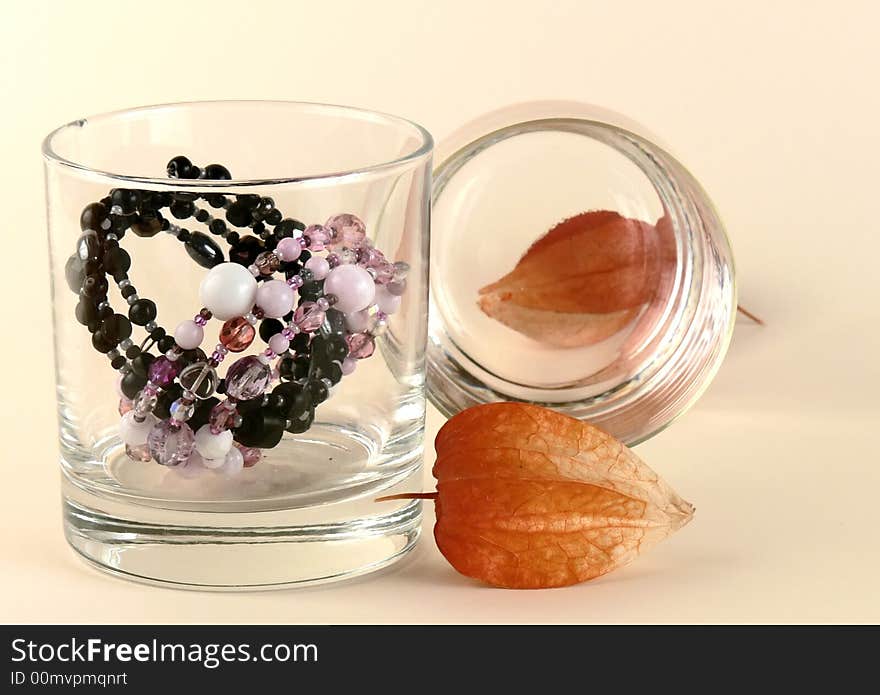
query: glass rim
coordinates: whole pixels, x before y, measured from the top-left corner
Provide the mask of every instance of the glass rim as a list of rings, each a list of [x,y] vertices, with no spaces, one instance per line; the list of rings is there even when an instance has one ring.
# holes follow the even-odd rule
[[[53,142],[60,135],[69,130],[82,127],[89,122],[121,118],[165,109],[211,105],[256,105],[298,107],[304,110],[323,110],[352,115],[411,129],[420,137],[417,147],[396,158],[357,168],[296,176],[236,179],[225,180],[189,179],[173,179],[174,186],[185,188],[222,188],[294,184],[358,176],[392,170],[430,155],[434,147],[433,137],[427,129],[414,121],[384,112],[337,104],[288,100],[272,100],[245,99],[241,100],[200,100],[162,103],[103,112],[69,122],[52,130],[43,138],[41,149],[44,160],[60,166],[126,184],[135,184],[157,186],[169,186],[168,177],[152,177],[131,175],[98,169],[64,157],[56,151]]]

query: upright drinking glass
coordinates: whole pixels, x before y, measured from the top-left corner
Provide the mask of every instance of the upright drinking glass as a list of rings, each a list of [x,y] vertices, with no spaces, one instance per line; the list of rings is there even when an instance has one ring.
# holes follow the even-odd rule
[[[413,546],[419,532],[420,508],[417,500],[375,504],[376,492],[420,488],[424,419],[424,353],[427,325],[428,228],[432,140],[424,128],[400,118],[343,107],[286,102],[207,102],[142,108],[75,121],[51,133],[44,143],[53,290],[61,467],[65,533],[72,548],[97,566],[130,578],[193,587],[237,588],[270,587],[343,578],[376,569],[398,558]],[[303,225],[322,224],[335,215],[352,213],[364,222],[368,238],[406,278],[395,285],[394,312],[366,311],[367,334],[375,334],[374,353],[330,388],[330,397],[316,407],[313,425],[301,433],[285,432],[278,446],[264,449],[261,461],[230,476],[224,468],[188,475],[186,466],[171,467],[130,458],[120,437],[120,412],[133,406],[118,390],[120,374],[131,368],[125,341],[109,350],[92,317],[78,313],[84,270],[76,258],[91,222],[80,215],[89,204],[104,200],[110,211],[125,195],[106,200],[116,188],[173,204],[162,211],[167,229],[158,232],[149,218],[117,240],[130,256],[129,284],[110,281],[106,299],[114,311],[127,317],[132,293],[156,302],[156,324],[172,334],[179,323],[194,318],[201,310],[200,287],[215,253],[205,236],[247,268],[279,219],[267,206],[243,222],[231,213],[267,197],[284,216],[287,233],[299,238]],[[201,168],[217,162],[229,169],[231,179],[167,177],[166,164],[180,154]],[[267,344],[258,337],[243,353],[227,355],[216,371],[222,378],[236,358],[263,353]],[[318,258],[337,251],[330,263],[370,265],[369,260],[338,248],[312,254]],[[210,355],[224,321],[208,320],[201,347]],[[144,326],[134,324],[131,345],[151,344]],[[230,237],[211,227],[211,220],[223,220]],[[314,335],[331,331],[329,317]],[[92,230],[105,237],[113,229]]]

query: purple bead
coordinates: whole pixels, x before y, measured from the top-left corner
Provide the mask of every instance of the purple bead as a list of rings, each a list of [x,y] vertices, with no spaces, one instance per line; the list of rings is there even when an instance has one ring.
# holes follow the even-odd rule
[[[346,357],[341,364],[341,370],[343,375],[348,375],[354,372],[356,368],[357,364],[357,359],[350,357]]]
[[[313,256],[305,264],[306,269],[311,271],[315,280],[321,280],[325,279],[330,270],[330,265],[327,259],[317,256]]]
[[[165,386],[172,382],[178,373],[179,369],[176,363],[163,356],[162,356],[153,361],[149,368],[148,375],[150,382],[159,386]]]
[[[349,334],[345,339],[349,348],[349,355],[351,358],[360,359],[368,358],[374,353],[375,345],[372,337],[364,333]]]
[[[298,275],[294,275],[287,280],[287,285],[293,289],[297,289],[303,285],[304,283],[303,279]]]
[[[330,268],[334,268],[340,264],[340,259],[337,253],[331,253],[327,255],[326,259]]]
[[[147,442],[151,454],[158,463],[167,466],[177,466],[186,461],[194,449],[194,435],[192,429],[185,423],[178,424],[166,419],[157,423],[150,432]]]
[[[275,252],[282,261],[289,262],[296,260],[301,255],[302,247],[298,239],[287,237],[281,239],[276,246]]]
[[[327,244],[330,243],[334,236],[333,231],[321,225],[310,225],[303,231],[303,236],[308,239],[308,247],[311,252],[320,251],[324,250]]]
[[[337,298],[335,308],[346,314],[362,310],[371,304],[375,296],[376,286],[370,274],[362,267],[355,265],[340,265],[330,271],[324,282],[324,294],[334,294]]]
[[[348,213],[335,215],[328,219],[324,226],[331,229],[333,233],[333,238],[331,244],[334,247],[340,246],[354,249],[359,248],[364,245],[366,237],[366,229],[364,224],[359,218],[354,215]]]
[[[208,422],[210,427],[210,431],[214,434],[219,434],[224,431],[234,428],[239,420],[240,416],[237,411],[237,407],[235,403],[230,401],[222,401],[214,406],[210,412]]]
[[[283,280],[273,280],[261,283],[256,294],[256,303],[263,310],[265,317],[276,318],[282,317],[292,309],[294,301],[294,293],[292,288]]]
[[[282,332],[272,336],[269,341],[269,348],[275,353],[280,355],[286,352],[289,347],[289,340],[284,336]]]
[[[313,332],[319,329],[323,323],[325,318],[325,312],[319,308],[315,302],[303,302],[296,310],[294,317],[294,322],[302,332]]]
[[[238,360],[230,366],[226,376],[226,394],[240,400],[250,400],[263,394],[271,379],[271,371],[269,366],[255,356],[247,356]]]

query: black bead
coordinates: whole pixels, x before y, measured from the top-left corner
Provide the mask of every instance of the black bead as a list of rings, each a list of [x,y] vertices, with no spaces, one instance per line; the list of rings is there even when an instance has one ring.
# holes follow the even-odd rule
[[[316,359],[320,359],[322,364],[328,364],[332,362],[341,361],[348,355],[348,347],[344,339],[341,335],[318,335],[312,342],[312,354]]]
[[[114,189],[111,193],[111,205],[120,207],[123,215],[128,215],[134,213],[137,209],[139,205],[141,197],[139,191],[131,189]]]
[[[288,405],[286,398],[282,393],[273,393],[267,396],[265,407],[285,413]]]
[[[209,231],[213,234],[221,236],[227,232],[227,226],[225,221],[216,217],[209,225]]]
[[[76,246],[77,254],[81,261],[95,260],[100,259],[103,255],[103,247],[98,233],[92,230],[87,230],[78,238]]]
[[[200,232],[192,232],[188,241],[186,242],[185,247],[188,254],[197,264],[205,268],[211,268],[225,261],[221,248],[211,238]]]
[[[159,233],[163,228],[164,218],[156,212],[147,212],[141,214],[131,223],[130,227],[133,233],[139,237],[146,238],[152,237]]]
[[[300,255],[298,259],[299,262],[304,265],[311,257],[313,255],[307,250],[303,250]]]
[[[283,330],[284,326],[278,319],[268,318],[262,321],[259,328],[259,335],[264,342],[268,342],[271,337],[279,333]]]
[[[138,373],[134,371],[130,371],[124,375],[120,383],[120,387],[124,395],[130,399],[134,399],[147,383],[147,376]]]
[[[279,361],[278,365],[280,378],[286,381],[293,378],[294,364],[293,358],[285,357]]]
[[[291,341],[291,348],[300,354],[309,351],[310,345],[310,337],[308,333],[298,333]]]
[[[226,211],[226,220],[235,227],[246,227],[252,222],[251,211],[244,203],[236,201]]]
[[[263,222],[259,220],[255,220],[255,222],[251,227],[253,235],[260,236],[265,239],[269,235]]]
[[[283,219],[275,225],[274,233],[279,238],[289,237],[293,236],[294,231],[298,230],[302,231],[306,228],[305,224],[298,220],[290,218]]]
[[[78,254],[72,254],[65,263],[65,277],[70,290],[75,293],[79,293],[86,275],[83,262],[78,256]]]
[[[311,369],[311,361],[309,357],[305,355],[301,355],[294,358],[293,371],[293,376],[295,380],[304,379],[308,377]]]
[[[329,391],[326,384],[321,380],[313,380],[308,382],[308,389],[311,395],[313,404],[317,405],[326,400],[329,395]]]
[[[146,378],[151,365],[156,358],[155,356],[149,353],[141,352],[140,354],[131,359],[131,363],[132,371]]]
[[[196,210],[193,202],[189,201],[175,201],[169,208],[172,215],[178,219],[185,219],[192,216]]]
[[[123,298],[127,299],[132,295],[137,293],[136,289],[133,285],[129,284],[121,290],[121,294]]]
[[[213,180],[231,180],[231,174],[227,168],[219,164],[209,164],[204,169],[204,175],[206,179]]]
[[[307,301],[314,301],[323,296],[323,281],[314,281],[304,284],[299,290],[299,295],[302,300]]]
[[[282,213],[278,209],[274,209],[265,216],[265,222],[271,225],[276,226],[282,219]]]
[[[116,341],[109,339],[100,331],[97,331],[92,334],[92,343],[94,348],[101,353],[106,353],[116,347],[117,343]]]
[[[78,303],[75,310],[75,315],[78,322],[85,326],[97,320],[98,316],[98,312],[96,304],[87,298],[82,297]]]
[[[107,271],[111,273],[122,272],[127,272],[131,266],[131,259],[128,253],[123,249],[117,246],[106,251],[104,255],[104,266]]]
[[[273,396],[280,396],[284,398],[285,406],[282,410],[286,415],[289,420],[300,416],[306,412],[312,405],[311,393],[304,385],[292,382],[286,382],[278,385],[272,391]]]
[[[101,325],[101,334],[109,341],[113,341],[118,342],[130,337],[132,333],[132,327],[130,321],[124,316],[120,314],[111,314],[110,316],[103,319]]]
[[[194,192],[186,191],[174,191],[170,193],[172,202],[176,201],[189,202],[195,202],[199,198],[199,194]]]
[[[101,262],[95,259],[89,259],[83,263],[83,269],[86,275],[94,275],[99,274],[103,271],[103,267]]]
[[[341,381],[343,375],[341,365],[335,361],[322,369],[322,375],[330,380],[334,385]]]
[[[207,360],[207,356],[201,348],[194,348],[183,352],[178,359],[181,370],[190,365],[199,362],[204,362]]]
[[[126,364],[126,360],[124,356],[118,355],[111,360],[111,367],[116,370],[120,369]]]
[[[128,314],[131,321],[136,324],[143,326],[156,318],[157,312],[155,303],[150,299],[140,298],[131,305],[130,305]]]
[[[225,239],[231,246],[236,244],[239,242],[240,236],[238,232],[232,231],[228,231],[225,235]]]
[[[108,305],[100,308],[99,307],[98,314],[99,319],[104,319],[108,318],[114,314],[113,308]]]
[[[340,335],[345,332],[345,323],[344,314],[336,309],[330,308],[325,313],[325,325],[328,329],[330,333]]]
[[[161,327],[157,327],[152,331],[150,333],[150,339],[154,341],[158,341],[165,337],[166,333],[165,329]]]
[[[192,162],[181,154],[175,157],[165,166],[165,170],[168,174],[168,178],[177,179],[186,179],[190,178],[189,174],[192,169]]]
[[[108,215],[108,211],[105,205],[101,203],[91,203],[84,208],[81,214],[80,221],[81,229],[84,231],[90,229],[99,232],[103,231],[103,224]]]
[[[221,194],[207,194],[204,198],[208,203],[211,207],[216,209],[221,208],[225,205],[226,201],[226,197]]]
[[[210,213],[207,210],[201,209],[196,212],[195,218],[198,222],[203,223],[207,222],[210,217]]]
[[[242,423],[235,431],[234,436],[236,441],[245,446],[265,448],[271,448],[277,445],[283,435],[286,419],[278,410],[270,408],[257,408],[242,414]]]
[[[91,275],[86,277],[83,283],[82,291],[83,295],[94,299],[106,296],[108,288],[108,283],[106,279],[103,275]]]
[[[313,408],[311,408],[299,417],[291,418],[291,423],[287,430],[288,432],[296,434],[302,433],[308,430],[311,426],[314,420],[315,413]]]
[[[181,229],[177,236],[177,240],[185,244],[189,240],[191,236],[191,232],[185,229]]]
[[[157,343],[159,351],[163,353],[167,352],[173,348],[176,344],[173,337],[167,335],[161,339]]]
[[[169,417],[171,405],[182,396],[183,390],[180,384],[175,382],[165,387],[159,396],[153,412],[158,418],[163,419]]]
[[[262,242],[254,236],[249,235],[243,237],[233,246],[231,246],[229,253],[229,260],[247,267],[254,263],[257,257],[264,249]]]
[[[139,356],[141,353],[139,346],[133,345],[126,349],[125,356],[130,360],[131,360]]]
[[[210,413],[212,408],[220,402],[216,397],[211,397],[206,399],[197,401],[193,415],[187,423],[195,432],[204,425],[208,424]]]
[[[220,378],[217,384],[216,392],[221,395],[226,394],[226,382],[225,378]]]

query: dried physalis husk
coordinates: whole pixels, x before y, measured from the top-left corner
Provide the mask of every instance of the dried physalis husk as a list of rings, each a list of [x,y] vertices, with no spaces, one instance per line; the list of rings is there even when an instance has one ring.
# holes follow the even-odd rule
[[[498,587],[526,589],[566,586],[600,576],[625,564],[690,521],[695,510],[621,442],[593,426],[551,410],[525,403],[494,403],[469,408],[449,420],[435,438],[437,457],[433,471],[437,481],[437,493],[416,496],[436,498],[435,538],[440,551],[458,572]]]
[[[671,257],[659,238],[654,225],[638,220],[626,218],[613,211],[590,211],[571,217],[558,224],[531,246],[510,273],[481,289],[478,304],[485,314],[524,335],[549,345],[565,348],[587,346],[608,338],[623,329],[656,297],[663,267],[674,265],[674,245]]]

